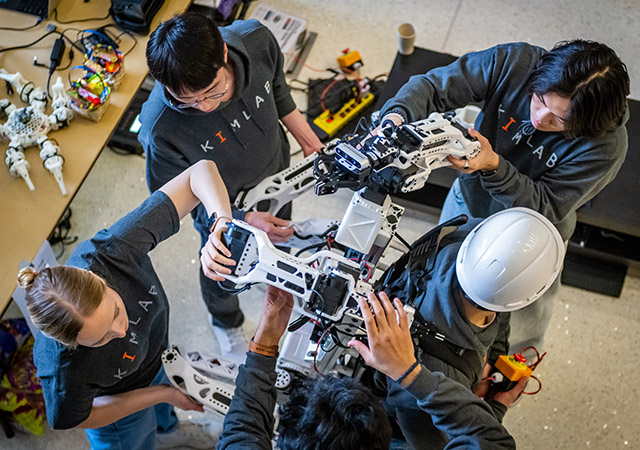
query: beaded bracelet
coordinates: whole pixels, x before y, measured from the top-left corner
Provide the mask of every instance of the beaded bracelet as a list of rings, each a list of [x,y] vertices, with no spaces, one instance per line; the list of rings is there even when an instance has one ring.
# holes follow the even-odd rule
[[[410,373],[417,367],[419,363],[417,359],[407,370],[407,371],[396,380],[395,379],[396,383],[401,384]]]

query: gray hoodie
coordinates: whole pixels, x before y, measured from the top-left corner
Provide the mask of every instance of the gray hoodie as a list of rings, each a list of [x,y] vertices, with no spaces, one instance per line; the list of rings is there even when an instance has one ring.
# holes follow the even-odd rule
[[[147,178],[149,189],[154,192],[165,183],[199,160],[208,159],[216,163],[227,188],[232,202],[240,190],[255,186],[264,178],[278,172],[289,165],[290,154],[288,141],[279,120],[296,108],[282,70],[283,56],[274,37],[268,29],[255,20],[233,22],[231,26],[220,28],[223,39],[227,45],[229,63],[233,65],[235,76],[235,91],[231,100],[222,104],[214,111],[206,113],[193,108],[177,109],[168,100],[163,86],[157,82],[149,98],[143,107],[140,119],[142,124],[139,139],[145,150],[147,163]],[[200,205],[193,213],[197,230],[203,231],[207,220],[206,210]]]
[[[516,448],[514,439],[498,421],[487,404],[476,396],[468,389],[439,373],[433,373],[422,365],[420,372],[406,389],[420,409],[431,416],[434,424],[449,439],[444,449],[493,450],[510,450]],[[271,442],[275,420],[273,413],[276,404],[277,392],[274,386],[276,379],[275,367],[276,359],[248,352],[245,364],[240,366],[233,399],[225,419],[223,431],[215,450],[232,449],[252,450],[273,448]]]
[[[434,69],[424,75],[414,76],[398,93],[383,106],[381,113],[385,114],[392,110],[404,116],[405,120],[412,121],[427,117],[433,111],[447,111],[475,102],[483,102],[482,112],[476,121],[475,128],[487,138],[500,158],[499,168],[495,174],[482,177],[478,171],[471,174],[458,173],[461,191],[472,216],[484,218],[503,209],[519,206],[531,208],[541,213],[556,225],[564,240],[568,240],[576,226],[576,210],[596,195],[614,179],[624,160],[628,145],[625,124],[628,119],[628,109],[622,125],[600,138],[582,137],[569,140],[560,132],[542,132],[534,129],[530,120],[530,97],[527,87],[530,75],[546,50],[526,43],[512,43],[465,55],[448,66]]]

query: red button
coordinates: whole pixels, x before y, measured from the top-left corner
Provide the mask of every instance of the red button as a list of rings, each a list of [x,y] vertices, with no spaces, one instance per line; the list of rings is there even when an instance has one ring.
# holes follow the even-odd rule
[[[526,363],[527,360],[526,359],[522,354],[516,353],[515,352],[514,357],[517,361],[522,363]]]

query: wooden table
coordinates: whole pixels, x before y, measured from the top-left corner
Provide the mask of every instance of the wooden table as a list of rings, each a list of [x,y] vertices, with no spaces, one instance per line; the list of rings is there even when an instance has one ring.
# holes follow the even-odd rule
[[[96,123],[80,117],[75,117],[68,128],[51,132],[48,136],[57,139],[66,162],[62,171],[68,194],[63,197],[53,177],[43,166],[39,156],[39,149],[33,147],[25,150],[25,156],[31,165],[30,176],[36,190],[30,192],[24,180],[11,177],[3,163],[0,167],[0,316],[7,306],[16,287],[16,277],[21,261],[31,261],[43,243],[51,233],[88,174],[148,72],[145,57],[145,48],[149,36],[134,34],[138,41],[136,46],[125,60],[125,75],[121,85],[112,95],[111,102],[101,120]],[[46,88],[47,69],[32,65],[35,55],[39,61],[48,65],[50,52],[57,35],[53,34],[31,48],[0,53],[0,67],[11,73],[20,72],[27,80],[32,81],[39,87]],[[114,21],[110,18],[106,20],[59,25],[52,21],[44,21],[36,28],[26,31],[0,31],[0,47],[5,48],[30,43],[46,33],[46,23],[56,24],[58,29],[75,28],[82,29],[98,27]],[[104,1],[62,0],[58,6],[58,19],[64,21],[93,17],[104,17],[111,2]],[[151,30],[155,29],[159,23],[186,9],[191,0],[167,0],[154,18]],[[36,17],[2,9],[0,13],[0,27],[26,27],[36,22]],[[60,75],[67,88],[68,71],[53,74],[51,86]],[[125,34],[122,38],[122,50],[126,51],[132,41]],[[10,99],[17,107],[25,106],[14,94]],[[75,51],[74,65],[82,63],[82,55]],[[0,141],[3,159],[8,141]],[[7,98],[6,93],[3,86],[0,90],[0,98]],[[75,40],[76,31],[70,31],[66,35]],[[61,66],[67,65],[68,57],[66,53]]]

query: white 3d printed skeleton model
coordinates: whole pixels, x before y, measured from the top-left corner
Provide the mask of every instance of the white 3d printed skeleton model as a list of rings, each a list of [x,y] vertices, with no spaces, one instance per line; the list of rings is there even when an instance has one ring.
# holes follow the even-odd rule
[[[287,202],[314,186],[316,195],[331,194],[344,187],[355,191],[336,233],[332,250],[320,250],[307,257],[293,256],[274,247],[265,232],[239,220],[233,220],[223,237],[235,263],[231,275],[224,275],[240,292],[255,283],[268,283],[294,295],[294,309],[302,315],[290,324],[278,361],[279,372],[312,377],[314,371],[321,373],[337,373],[347,376],[359,377],[363,369],[356,351],[346,345],[349,340],[367,337],[355,299],[374,290],[369,281],[378,262],[392,240],[404,209],[392,203],[389,193],[414,191],[423,187],[432,170],[450,165],[446,156],[470,159],[478,154],[481,144],[468,136],[466,128],[459,125],[452,114],[433,113],[426,119],[414,123],[384,128],[361,143],[359,137],[351,136],[330,143],[325,154],[309,156],[300,163],[262,182],[252,191],[239,195],[236,205],[248,211],[270,201],[269,212],[274,214]],[[187,393],[198,399],[202,397],[197,385],[185,383]],[[405,305],[411,324],[414,313],[412,305]],[[186,378],[193,368],[184,366]],[[337,248],[345,254],[336,253]]]
[[[0,69],[0,79],[6,80],[8,93],[17,92],[21,101],[29,105],[24,107],[18,108],[7,99],[0,99],[0,119],[7,119],[5,123],[0,125],[0,139],[9,140],[9,144],[6,150],[5,163],[11,175],[15,177],[21,177],[32,192],[35,188],[29,176],[29,164],[23,153],[26,148],[37,145],[40,149],[40,156],[44,166],[55,178],[63,195],[67,195],[63,179],[62,170],[64,159],[56,142],[48,139],[47,135],[51,131],[67,126],[73,115],[62,81],[60,76],[52,87],[52,115],[46,115],[47,96],[41,88],[35,87],[33,83],[25,80],[20,73],[8,74],[4,69]]]

